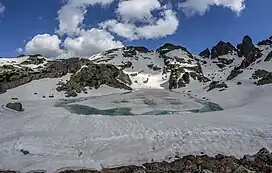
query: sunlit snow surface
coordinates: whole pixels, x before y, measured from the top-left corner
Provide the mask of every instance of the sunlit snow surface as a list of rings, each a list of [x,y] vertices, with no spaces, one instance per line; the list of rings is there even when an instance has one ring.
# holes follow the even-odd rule
[[[271,85],[260,87],[252,85],[244,85],[244,90],[228,83],[230,87],[227,91],[219,93],[218,91],[207,92],[198,90],[191,87],[192,92],[187,92],[186,89],[178,91],[171,91],[155,89],[147,90],[136,90],[130,93],[124,90],[110,88],[104,86],[98,90],[89,90],[87,95],[82,94],[76,99],[65,99],[64,94],[55,91],[56,83],[61,79],[42,79],[11,90],[4,94],[0,95],[1,106],[0,111],[0,169],[14,169],[24,172],[35,169],[43,169],[52,172],[64,167],[81,168],[98,168],[132,164],[139,164],[153,160],[158,161],[171,159],[176,155],[180,156],[205,153],[212,156],[219,153],[241,157],[245,154],[252,154],[264,146],[272,150],[271,89]],[[101,110],[122,107],[131,108],[131,116],[120,116],[86,115],[72,112],[69,106],[74,104],[83,105]],[[202,108],[204,103],[201,97],[206,97],[207,102],[216,102],[225,109],[221,111],[198,113],[193,113],[189,110]],[[14,97],[18,97],[23,104],[25,109],[24,113],[17,113],[2,106]],[[175,113],[164,115],[153,115],[154,110],[167,110]],[[20,150],[29,151],[29,155],[24,155]],[[55,98],[47,98],[54,93]],[[236,102],[241,104],[235,106]]]

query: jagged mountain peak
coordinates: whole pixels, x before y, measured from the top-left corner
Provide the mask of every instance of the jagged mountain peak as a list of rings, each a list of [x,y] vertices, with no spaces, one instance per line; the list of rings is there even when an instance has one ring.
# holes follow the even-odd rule
[[[235,52],[236,50],[235,46],[234,46],[229,42],[219,41],[216,46],[214,46],[211,50],[211,58],[214,59],[219,57],[220,56]]]
[[[263,40],[257,43],[258,47],[259,46],[272,45],[272,36],[268,38],[269,39]]]
[[[171,51],[175,50],[180,49],[186,52],[191,55],[191,53],[187,50],[188,49],[179,45],[177,45],[170,43],[165,43],[165,44],[158,48],[159,49],[155,50],[161,54],[165,54]]]
[[[200,56],[203,58],[209,58],[211,53],[209,48],[206,48],[206,49],[199,53],[199,57]]]

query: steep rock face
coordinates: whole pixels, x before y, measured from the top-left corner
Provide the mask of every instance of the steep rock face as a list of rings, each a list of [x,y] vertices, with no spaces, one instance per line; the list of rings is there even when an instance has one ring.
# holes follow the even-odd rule
[[[231,80],[238,76],[239,74],[243,73],[243,71],[237,67],[235,67],[231,72],[229,76],[228,75],[227,80]]]
[[[264,60],[266,63],[266,61],[270,61],[272,58],[272,50],[266,57]]]
[[[255,61],[262,56],[262,54],[260,50],[254,46],[252,39],[248,35],[244,37],[242,43],[237,45],[238,52],[238,56],[242,57],[243,55],[245,58],[242,62],[240,66],[241,69],[246,68]]]
[[[220,56],[225,55],[232,52],[236,50],[236,49],[231,43],[227,42],[227,43],[222,41],[221,40],[218,44],[211,49],[211,58],[214,59],[219,57]]]
[[[211,54],[210,50],[208,48],[203,51],[199,53],[199,57],[200,56],[203,58],[209,58]]]

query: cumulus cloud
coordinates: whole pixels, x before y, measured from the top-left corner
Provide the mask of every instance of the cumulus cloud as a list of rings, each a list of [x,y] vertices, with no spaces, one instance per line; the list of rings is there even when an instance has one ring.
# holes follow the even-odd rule
[[[80,56],[84,57],[99,53],[100,52],[105,50],[114,48],[123,47],[123,44],[119,41],[115,41],[113,36],[108,32],[101,30],[93,28],[94,29],[86,30],[82,30],[79,36],[74,38],[69,38],[69,37],[64,41],[64,45],[65,47],[68,51],[70,55],[75,56]]]
[[[178,27],[179,23],[175,13],[171,10],[164,7],[163,12],[162,10],[160,18],[155,21],[145,25],[139,26],[136,24],[132,22],[128,23],[125,22],[123,23],[116,20],[109,20],[102,23],[99,25],[104,29],[106,29],[117,34],[118,35],[126,38],[130,40],[145,39],[151,39],[163,37],[170,35],[175,33]]]
[[[115,0],[68,0],[66,4],[58,11],[58,16],[59,24],[58,33],[61,35],[67,34],[70,35],[77,35],[80,30],[82,26],[83,20],[84,22],[84,17],[87,12],[87,7],[93,5],[99,4],[102,5],[106,5],[111,3]]]
[[[25,49],[28,54],[41,54],[45,56],[52,57],[58,56],[58,55],[62,53],[62,51],[60,48],[61,41],[58,37],[57,35],[41,34],[34,36],[27,44],[26,43]]]
[[[120,1],[120,2],[116,11],[118,15],[123,19],[121,20],[127,21],[125,22],[132,20],[142,20],[147,19],[145,20],[150,20],[152,17],[151,11],[156,10],[154,9],[159,9],[161,6],[160,2],[157,0],[131,0],[127,1]]]
[[[189,16],[197,14],[204,15],[211,7],[212,6],[221,6],[229,8],[233,11],[237,13],[239,15],[241,12],[245,7],[245,0],[200,0],[187,0],[184,2],[178,4],[180,5],[178,5],[186,15],[190,15]]]
[[[65,57],[76,56],[87,57],[108,49],[122,47],[124,46],[122,42],[117,40],[112,34],[115,34],[128,40],[149,39],[155,39],[164,37],[175,33],[179,25],[179,21],[177,17],[177,12],[173,10],[171,2],[166,5],[164,0],[118,0],[118,5],[115,10],[116,18],[109,19],[98,24],[98,28],[87,28],[84,24],[85,16],[91,6],[104,7],[114,2],[116,0],[64,0],[64,5],[58,10],[58,17],[59,23],[56,30],[56,35],[44,34],[40,34],[32,38],[25,46],[25,52],[32,54],[42,54],[46,56]],[[238,14],[245,8],[244,0],[186,0],[178,3],[179,9],[187,15],[204,14],[213,6],[221,6],[229,8]],[[0,4],[0,13],[5,11],[5,7]]]

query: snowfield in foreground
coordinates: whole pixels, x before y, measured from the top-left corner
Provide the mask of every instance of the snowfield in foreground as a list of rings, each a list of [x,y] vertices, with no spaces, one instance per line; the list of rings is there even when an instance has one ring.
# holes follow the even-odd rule
[[[185,111],[178,114],[160,115],[108,116],[104,115],[85,115],[71,112],[69,105],[75,101],[68,99],[66,106],[55,106],[64,98],[63,94],[55,91],[56,84],[60,79],[42,79],[10,90],[0,96],[0,168],[18,170],[25,172],[36,169],[54,172],[61,168],[72,167],[103,169],[101,167],[108,167],[133,164],[139,164],[151,161],[171,160],[176,156],[182,156],[190,154],[203,154],[214,155],[218,153],[240,157],[246,154],[255,154],[262,146],[272,150],[272,139],[271,94],[272,85],[258,86],[244,84],[240,90],[229,82],[230,88],[219,95],[217,91],[208,92],[191,89],[191,93],[181,89],[175,92],[157,89],[149,90],[139,90],[128,93],[124,90],[103,87],[98,90],[89,90],[87,95],[81,94],[75,103],[83,105],[92,105],[100,109],[111,108],[107,105],[111,101],[126,99],[123,104],[135,109],[140,105],[139,109],[143,109],[139,102],[125,103],[133,97],[149,96],[153,101],[147,109],[157,109],[155,104],[160,102],[159,98],[173,97],[174,95],[183,93],[183,97],[179,97],[185,109],[198,108],[199,104],[190,98],[199,99],[205,97],[219,104],[224,110],[220,111],[201,113],[194,113]],[[26,110],[21,113],[15,112],[4,107],[7,102],[17,97]],[[92,100],[94,95],[96,100],[100,100],[101,105],[95,105]],[[55,98],[47,98],[54,93]],[[32,94],[37,91],[37,95]]]

